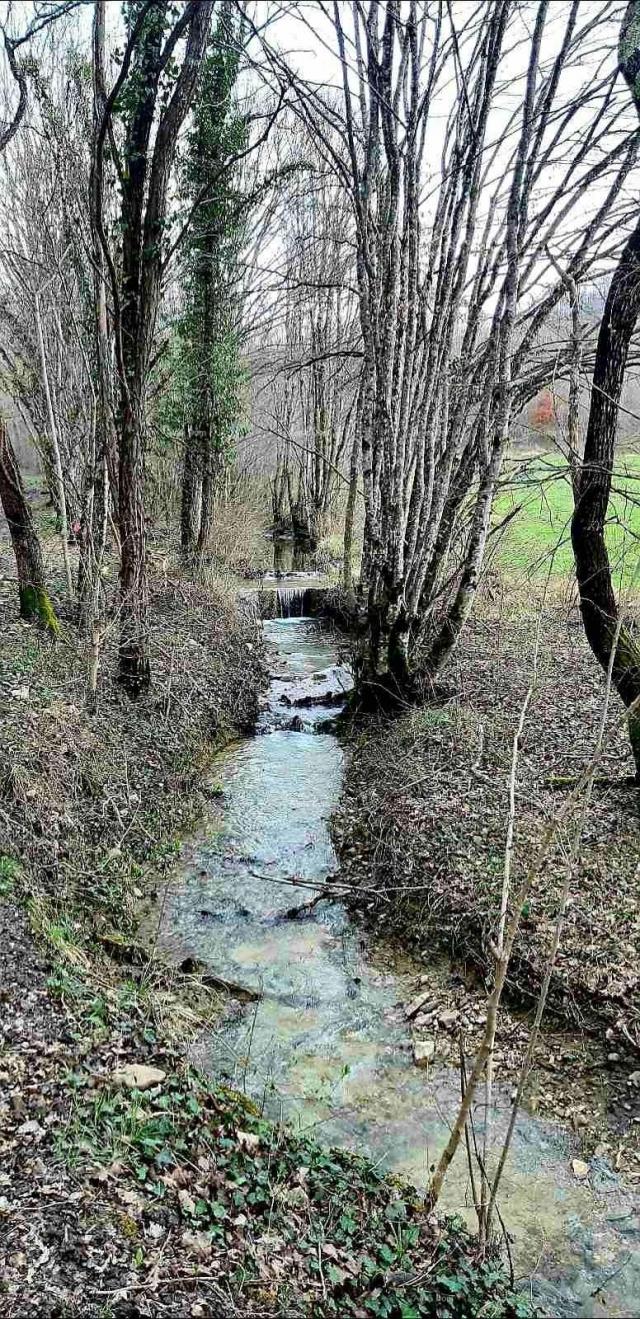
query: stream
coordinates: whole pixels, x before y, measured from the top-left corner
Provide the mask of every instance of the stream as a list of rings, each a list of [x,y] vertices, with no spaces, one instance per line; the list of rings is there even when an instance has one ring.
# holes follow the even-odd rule
[[[196,957],[220,977],[260,994],[258,1002],[233,1006],[222,1022],[198,1041],[193,1061],[263,1104],[267,1113],[322,1141],[368,1155],[423,1188],[445,1141],[459,1101],[459,1076],[435,1060],[428,1071],[416,1068],[403,1007],[428,969],[367,936],[339,903],[324,899],[292,919],[290,909],[309,902],[338,866],[327,825],[340,796],[344,754],[331,722],[351,679],[337,658],[334,636],[319,623],[302,617],[282,617],[263,623],[271,657],[271,684],[255,735],[231,746],[218,756],[212,777],[221,793],[206,827],[183,848],[179,874],[170,881],[159,915],[159,942],[175,962]],[[510,1233],[516,1277],[548,1316],[640,1316],[640,1200],[626,1191],[605,1160],[593,1158],[588,1182],[577,1182],[570,1162],[579,1152],[574,1136],[561,1125],[520,1113],[500,1197],[500,1211]],[[474,1225],[464,1150],[460,1150],[449,1172],[440,1209],[459,1213]],[[492,1137],[498,1145],[510,1118],[510,1089],[496,1085]],[[297,613],[296,600],[285,596],[286,612]],[[480,1132],[484,1116],[478,1103],[474,1119]]]

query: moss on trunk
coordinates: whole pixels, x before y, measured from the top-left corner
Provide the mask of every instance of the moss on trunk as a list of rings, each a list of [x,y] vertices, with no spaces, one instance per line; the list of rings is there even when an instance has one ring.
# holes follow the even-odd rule
[[[30,621],[38,621],[56,638],[60,632],[60,625],[54,610],[49,594],[45,588],[31,584],[24,584],[19,587],[20,609],[20,616]]]

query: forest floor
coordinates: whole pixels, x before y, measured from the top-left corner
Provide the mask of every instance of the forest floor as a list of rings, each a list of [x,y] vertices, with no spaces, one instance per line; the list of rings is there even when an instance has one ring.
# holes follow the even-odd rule
[[[352,901],[386,935],[418,951],[430,966],[441,955],[441,989],[414,1017],[417,1038],[436,1038],[436,1057],[456,1063],[460,1030],[471,1056],[482,1034],[492,938],[503,875],[513,737],[532,676],[539,623],[540,639],[535,690],[526,720],[517,772],[514,886],[542,854],[544,834],[594,753],[606,685],[585,643],[580,617],[559,594],[548,596],[543,610],[532,593],[520,599],[494,583],[460,645],[446,681],[452,695],[443,705],[410,711],[399,719],[352,729],[344,795],[335,828],[344,877],[354,885]],[[531,1110],[570,1122],[582,1138],[586,1153],[605,1154],[633,1182],[640,1182],[640,876],[639,793],[629,780],[634,770],[616,694],[611,697],[602,752],[581,839],[566,921],[551,987],[548,1012],[526,1098]],[[527,1019],[543,976],[567,859],[580,814],[576,809],[534,877],[511,967],[495,1057],[501,1079],[516,1080],[528,1038]]]
[[[216,788],[207,771],[216,748],[254,721],[265,661],[254,621],[239,614],[228,594],[191,583],[167,562],[156,563],[151,582],[151,645],[154,682],[149,697],[131,706],[113,680],[115,637],[106,642],[96,714],[85,709],[84,657],[61,607],[62,636],[55,644],[17,618],[11,556],[0,527],[0,716],[3,744],[0,795],[0,1307],[8,1319],[134,1319],[138,1316],[361,1316],[475,1319],[488,1304],[495,1319],[526,1313],[525,1302],[513,1297],[495,1260],[481,1257],[460,1222],[441,1223],[429,1215],[418,1195],[361,1160],[294,1137],[267,1123],[243,1097],[207,1082],[186,1061],[190,1040],[222,1010],[223,1002],[200,977],[172,969],[135,939],[137,912]]]

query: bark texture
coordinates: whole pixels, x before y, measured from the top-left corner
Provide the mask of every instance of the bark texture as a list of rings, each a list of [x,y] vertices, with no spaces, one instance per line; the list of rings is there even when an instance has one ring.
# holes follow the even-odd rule
[[[5,422],[0,420],[0,500],[8,525],[16,562],[21,617],[30,621],[40,621],[53,636],[59,633],[59,625],[47,589],[43,559],[39,540],[25,492],[15,454]]]
[[[606,672],[609,666],[612,645],[616,644],[612,673],[614,685],[629,712],[629,731],[637,776],[640,780],[640,649],[628,627],[620,624],[618,602],[613,585],[605,535],[612,480],[618,413],[630,341],[640,313],[640,224],[626,244],[609,289],[599,333],[589,418],[583,461],[577,481],[576,497],[571,530],[582,616],[586,635],[594,655]]]
[[[178,135],[194,96],[206,45],[214,0],[188,3],[176,19],[165,0],[152,6],[144,5],[132,13],[133,22],[118,79],[106,103],[99,140],[98,173],[106,129],[120,85],[124,84],[131,66],[129,84],[134,103],[128,117],[123,156],[125,167],[122,184],[122,257],[120,281],[116,279],[114,263],[99,220],[100,238],[110,270],[118,310],[116,332],[119,384],[119,515],[121,542],[119,680],[134,699],[147,689],[151,679],[148,643],[148,602],[145,511],[146,396],[161,290],[163,267],[163,244],[170,174],[175,158]],[[160,79],[180,37],[185,36],[185,50],[169,101],[164,104]]]
[[[628,712],[629,735],[636,768],[636,778],[640,782],[640,648],[630,630],[620,619],[618,602],[613,585],[605,533],[611,489],[618,416],[630,343],[640,314],[640,221],[625,245],[609,287],[598,338],[587,433],[582,466],[575,480],[575,503],[571,531],[583,624],[591,649],[604,670],[608,671],[613,646],[612,680]],[[621,31],[619,51],[621,69],[631,91],[636,109],[640,112],[640,0],[633,0],[627,7]]]

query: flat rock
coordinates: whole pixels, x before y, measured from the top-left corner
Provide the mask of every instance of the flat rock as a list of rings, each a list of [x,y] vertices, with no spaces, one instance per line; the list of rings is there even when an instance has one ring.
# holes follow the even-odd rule
[[[421,1041],[415,1041],[413,1048],[414,1064],[420,1068],[425,1068],[433,1058],[435,1054],[435,1042],[432,1038]]]
[[[162,1069],[142,1064],[128,1064],[113,1073],[111,1079],[114,1085],[143,1091],[159,1084],[165,1080],[167,1074]]]
[[[413,1001],[409,1003],[405,1009],[405,1016],[410,1019],[416,1016],[428,1003],[431,997],[430,991],[427,991],[417,996]]]
[[[438,1020],[440,1025],[445,1029],[450,1029],[455,1025],[460,1015],[456,1009],[446,1009],[439,1014]]]
[[[575,1177],[579,1180],[585,1180],[589,1175],[590,1169],[589,1164],[582,1160],[577,1158],[572,1160],[571,1166]]]

